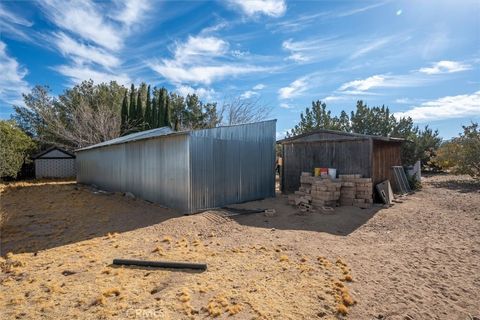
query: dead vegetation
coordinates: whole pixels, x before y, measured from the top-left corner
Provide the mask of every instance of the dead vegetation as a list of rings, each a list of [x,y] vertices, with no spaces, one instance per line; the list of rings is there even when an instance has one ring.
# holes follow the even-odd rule
[[[2,227],[2,242],[0,307],[2,319],[71,318],[111,319],[150,315],[163,319],[231,318],[246,319],[310,318],[333,319],[348,317],[354,319],[372,318],[382,314],[401,314],[395,301],[401,301],[416,318],[424,318],[425,312],[448,318],[474,313],[479,303],[472,298],[479,289],[471,277],[479,267],[478,226],[473,219],[480,218],[473,210],[480,202],[473,193],[455,195],[456,205],[466,203],[460,211],[448,199],[429,209],[437,200],[438,194],[448,197],[442,190],[425,190],[388,209],[373,211],[356,209],[348,216],[338,207],[332,215],[295,215],[286,198],[272,199],[242,205],[247,208],[269,207],[276,209],[276,216],[268,217],[258,214],[228,218],[211,211],[191,216],[185,216],[139,200],[127,199],[120,194],[98,195],[85,188],[70,183],[35,184],[11,186],[1,192],[2,210],[8,211],[12,218]],[[200,262],[208,263],[208,271],[182,271],[112,266],[113,258]],[[356,216],[365,222],[351,231],[351,226],[342,225],[344,218]],[[451,222],[449,212],[455,212],[456,224]],[[461,228],[463,233],[451,232],[451,228]],[[443,244],[448,245],[449,251],[441,249]],[[464,220],[459,220],[459,212],[463,212]],[[443,219],[434,218],[440,211]]]

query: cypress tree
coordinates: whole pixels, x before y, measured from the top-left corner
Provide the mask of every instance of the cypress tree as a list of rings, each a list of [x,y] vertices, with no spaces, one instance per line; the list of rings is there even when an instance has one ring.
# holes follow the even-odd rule
[[[144,117],[145,127],[146,129],[153,128],[155,128],[154,127],[151,122],[152,122],[152,110],[151,105],[150,88],[150,84],[147,89],[146,104]]]
[[[135,88],[133,83],[130,90],[129,114],[128,118],[131,123],[129,123],[135,125],[137,124],[133,123],[136,119],[136,103]]]
[[[121,134],[122,134],[127,130],[128,124],[128,98],[127,96],[128,90],[125,90],[121,111]]]
[[[162,87],[159,92],[158,106],[157,125],[158,127],[162,127],[165,126],[164,115],[165,117],[166,97],[166,89]]]
[[[164,116],[164,124],[163,122],[162,126],[167,126],[171,127],[170,120],[169,121],[170,113],[170,99],[168,95],[166,95],[165,111]]]
[[[137,96],[136,111],[136,116],[137,124],[143,126],[143,112],[142,99],[141,92],[142,92],[139,88]]]
[[[155,87],[153,93],[152,106],[151,123],[150,122],[151,128],[156,128],[158,127],[157,118],[157,91]]]

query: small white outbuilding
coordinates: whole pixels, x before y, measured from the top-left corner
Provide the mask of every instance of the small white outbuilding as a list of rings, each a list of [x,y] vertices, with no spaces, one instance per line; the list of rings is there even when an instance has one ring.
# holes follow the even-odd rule
[[[35,165],[35,176],[38,180],[38,178],[64,178],[75,177],[76,175],[75,155],[61,148],[57,147],[52,147],[39,153],[33,157]]]

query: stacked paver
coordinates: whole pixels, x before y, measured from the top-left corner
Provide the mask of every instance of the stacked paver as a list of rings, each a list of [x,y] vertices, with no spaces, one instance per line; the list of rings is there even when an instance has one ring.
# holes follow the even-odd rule
[[[338,179],[333,179],[328,176],[318,176],[314,177],[310,172],[302,172],[300,179],[301,185],[298,191],[289,196],[289,203],[298,206],[301,211],[310,211],[316,208],[324,208],[342,206],[355,206],[361,208],[370,208],[373,202],[372,185],[372,180],[369,178],[362,178],[360,174],[340,175]]]

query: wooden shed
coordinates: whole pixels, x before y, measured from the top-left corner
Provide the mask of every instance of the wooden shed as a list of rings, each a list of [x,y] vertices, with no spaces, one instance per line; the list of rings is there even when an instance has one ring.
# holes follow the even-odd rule
[[[32,157],[34,161],[35,167],[35,176],[38,180],[38,178],[66,178],[75,177],[76,173],[75,159],[75,155],[61,148],[54,146],[39,153]]]
[[[387,179],[394,181],[392,166],[401,166],[401,146],[405,139],[367,135],[322,129],[278,141],[282,146],[283,165],[281,169],[281,190],[286,193],[295,192],[300,186],[300,176],[302,171],[312,171],[317,167],[337,168],[337,174],[362,174],[363,177],[372,178],[374,185]]]

